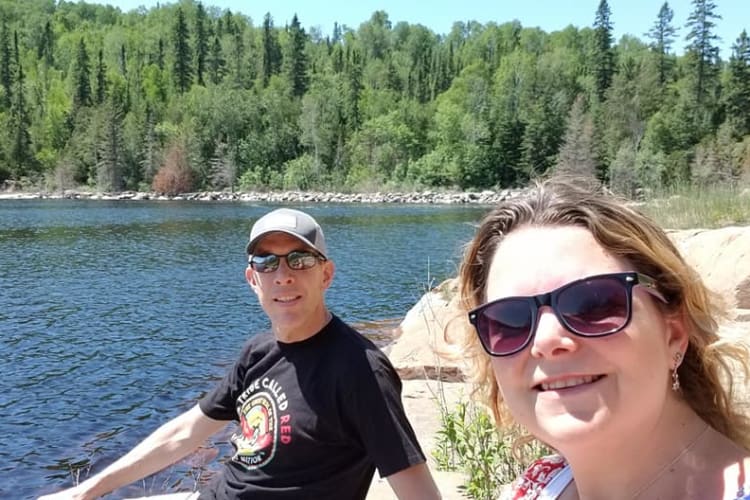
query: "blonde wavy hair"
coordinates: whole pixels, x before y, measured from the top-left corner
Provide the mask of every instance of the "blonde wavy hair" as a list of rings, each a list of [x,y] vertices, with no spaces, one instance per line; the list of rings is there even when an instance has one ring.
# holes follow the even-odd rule
[[[709,291],[695,271],[687,264],[665,232],[654,222],[602,188],[578,179],[555,178],[537,182],[531,189],[494,207],[481,223],[474,237],[466,247],[459,273],[460,308],[464,313],[486,302],[487,277],[494,254],[506,235],[523,226],[578,226],[588,229],[600,245],[613,255],[627,260],[638,271],[654,278],[660,291],[668,301],[665,313],[681,314],[689,333],[689,344],[683,361],[678,370],[682,394],[686,402],[704,421],[736,443],[750,450],[750,418],[737,409],[737,370],[744,370],[744,382],[748,380],[749,351],[746,344],[719,338],[717,321],[725,315],[718,296]],[[492,411],[500,428],[517,428],[503,400],[487,354],[467,321],[463,321],[464,334],[461,350],[464,361],[468,362],[470,375],[477,386],[476,394]],[[530,440],[527,434],[516,441],[517,445]]]

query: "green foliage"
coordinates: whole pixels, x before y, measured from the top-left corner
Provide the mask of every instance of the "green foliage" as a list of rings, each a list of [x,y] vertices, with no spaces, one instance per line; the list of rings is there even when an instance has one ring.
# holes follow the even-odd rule
[[[77,2],[0,0],[0,126],[0,178],[56,186],[81,184],[122,190],[150,184],[169,154],[170,145],[190,130],[186,152],[193,188],[230,187],[238,180],[259,190],[307,186],[376,190],[404,187],[478,189],[524,185],[530,177],[545,173],[563,158],[575,169],[594,170],[601,179],[634,193],[691,181],[702,185],[737,181],[748,176],[746,145],[750,130],[750,45],[746,33],[741,33],[726,64],[717,58],[715,33],[716,7],[711,1],[695,0],[688,24],[686,55],[673,55],[672,10],[664,3],[649,34],[650,46],[629,34],[614,42],[611,29],[617,21],[605,0],[599,2],[593,27],[569,27],[551,34],[515,21],[500,23],[457,22],[448,34],[436,34],[424,26],[402,22],[392,24],[386,11],[377,11],[355,29],[337,25],[331,38],[315,27],[306,33],[297,17],[274,24],[270,12],[256,27],[249,18],[194,1],[161,4],[124,13],[113,7]],[[573,109],[578,95],[583,114]]]
[[[467,494],[470,498],[487,500],[497,498],[503,485],[508,484],[521,474],[527,466],[526,460],[530,461],[550,453],[548,449],[537,443],[527,445],[524,451],[524,461],[518,461],[512,453],[513,442],[518,436],[514,433],[500,434],[494,422],[485,409],[473,403],[461,401],[451,410],[442,402],[440,406],[441,418],[441,427],[437,434],[437,441],[433,455],[440,470],[462,471],[469,477],[464,485]]]

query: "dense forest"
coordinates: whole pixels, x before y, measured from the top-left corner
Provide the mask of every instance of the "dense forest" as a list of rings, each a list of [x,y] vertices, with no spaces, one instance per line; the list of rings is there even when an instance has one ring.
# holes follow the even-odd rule
[[[591,27],[570,27],[550,33],[514,22],[456,22],[448,34],[437,34],[420,24],[392,23],[386,12],[377,11],[356,28],[333,23],[331,34],[312,27],[307,33],[296,16],[281,26],[268,13],[261,21],[189,0],[126,12],[110,6],[50,0],[0,0],[0,184],[30,189],[60,190],[85,186],[103,191],[154,190],[167,193],[228,189],[287,189],[353,191],[413,189],[476,189],[520,186],[536,175],[557,171],[594,176],[625,194],[681,184],[750,183],[750,41],[745,30],[737,34],[727,61],[720,58],[715,27],[719,16],[716,1],[693,0],[686,26],[675,26],[669,3],[654,4],[653,21],[644,20],[644,33],[612,39],[616,17],[605,0],[593,11]]]

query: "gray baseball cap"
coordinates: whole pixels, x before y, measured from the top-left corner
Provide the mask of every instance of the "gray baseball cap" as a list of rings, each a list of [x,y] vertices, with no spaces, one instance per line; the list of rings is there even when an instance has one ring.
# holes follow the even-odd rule
[[[252,255],[256,245],[263,237],[273,232],[280,232],[288,234],[298,239],[318,251],[322,256],[327,258],[327,249],[322,229],[312,216],[300,211],[286,208],[281,208],[272,211],[258,219],[252,227],[249,241],[246,248],[247,254]]]

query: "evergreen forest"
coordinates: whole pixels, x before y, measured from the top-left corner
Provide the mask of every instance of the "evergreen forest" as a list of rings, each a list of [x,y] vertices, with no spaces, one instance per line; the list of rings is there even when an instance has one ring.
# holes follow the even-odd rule
[[[550,33],[509,20],[485,23],[456,21],[449,33],[435,33],[421,24],[392,23],[386,11],[376,11],[356,28],[333,23],[328,34],[318,27],[303,29],[301,19],[277,20],[271,11],[260,20],[191,0],[184,0],[126,12],[111,6],[59,0],[0,0],[0,184],[27,189],[64,190],[84,187],[104,191],[151,190],[170,194],[200,190],[293,190],[376,191],[414,189],[493,189],[523,186],[532,178],[555,171],[595,177],[624,195],[684,185],[700,186],[750,184],[750,40],[745,29],[737,35],[725,60],[720,57],[716,29],[720,1],[693,0],[684,26],[677,26],[669,3],[654,2],[652,16],[644,14],[644,32],[612,39],[617,15],[604,0],[591,12],[591,26],[572,26]]]

